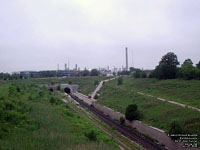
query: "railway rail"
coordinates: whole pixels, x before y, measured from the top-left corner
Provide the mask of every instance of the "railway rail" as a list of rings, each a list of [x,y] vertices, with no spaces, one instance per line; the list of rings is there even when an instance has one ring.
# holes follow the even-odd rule
[[[94,114],[101,120],[108,124],[110,126],[114,126],[116,130],[122,134],[123,135],[134,141],[146,149],[155,150],[165,150],[167,149],[158,144],[146,137],[133,130],[130,129],[113,120],[104,114],[93,107],[89,105],[83,101],[81,100],[77,97],[73,95],[70,95],[73,99],[79,103],[83,108],[86,108]]]

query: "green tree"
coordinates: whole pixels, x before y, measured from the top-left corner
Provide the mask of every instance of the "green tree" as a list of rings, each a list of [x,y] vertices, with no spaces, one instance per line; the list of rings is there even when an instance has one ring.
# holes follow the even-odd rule
[[[177,69],[177,74],[179,78],[183,78],[184,79],[189,80],[193,79],[198,78],[198,69],[193,66],[193,63],[191,59],[186,59],[182,65],[180,66],[182,67]]]
[[[196,65],[197,68],[200,69],[200,60]]]
[[[133,73],[133,76],[136,78],[140,78],[141,76],[141,70],[139,69],[134,72],[136,73]]]
[[[196,74],[196,78],[200,80],[200,69],[197,69]]]
[[[196,77],[196,68],[192,66],[188,65],[183,65],[185,66],[181,67],[179,76],[187,80],[195,79]]]
[[[159,62],[159,66],[156,67],[155,72],[155,77],[161,79],[171,79],[176,78],[177,66],[178,64],[179,66],[179,63],[177,57],[173,52],[170,52],[168,53],[162,57],[161,61]]]
[[[143,78],[147,78],[147,75],[145,71],[142,71],[141,74],[142,79]]]
[[[130,105],[126,108],[125,117],[126,119],[130,121],[137,120],[139,119],[139,112],[136,104],[132,104]]]
[[[92,69],[90,75],[93,76],[98,76],[99,75],[99,71],[96,69]]]
[[[16,74],[12,74],[11,77],[11,79],[16,80],[20,78],[20,75]]]
[[[78,74],[81,76],[89,76],[90,74],[91,73],[87,70],[83,70],[85,71],[82,71]]]
[[[187,59],[183,62],[182,67],[191,66],[193,65],[193,63],[191,59]]]

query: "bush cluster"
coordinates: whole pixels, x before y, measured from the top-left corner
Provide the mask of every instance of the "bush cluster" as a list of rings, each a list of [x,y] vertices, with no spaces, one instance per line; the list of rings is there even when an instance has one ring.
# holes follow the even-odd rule
[[[51,96],[50,101],[51,105],[52,104],[58,105],[62,103],[61,100],[58,100],[60,99],[54,96]]]
[[[90,130],[90,131],[85,133],[85,136],[91,141],[96,141],[97,139],[97,134],[94,130]]]
[[[122,85],[123,83],[123,78],[121,77],[119,77],[117,81],[118,83],[118,85]]]
[[[182,125],[183,124],[181,124],[177,121],[172,121],[170,125],[169,133],[170,135],[175,134],[182,134],[186,132],[184,131],[186,131]],[[171,136],[171,138],[175,140],[179,138],[178,136]]]
[[[133,73],[132,77],[133,76],[135,78],[147,78],[147,75],[145,71],[138,69]]]
[[[0,130],[0,138],[3,138],[9,131],[12,127],[25,126],[28,122],[27,118],[27,114],[31,109],[32,108],[25,103],[19,98],[20,94],[22,94],[22,88],[17,85],[14,85],[14,84],[9,87],[9,96],[7,97],[1,97],[0,100],[0,125],[1,123]]]

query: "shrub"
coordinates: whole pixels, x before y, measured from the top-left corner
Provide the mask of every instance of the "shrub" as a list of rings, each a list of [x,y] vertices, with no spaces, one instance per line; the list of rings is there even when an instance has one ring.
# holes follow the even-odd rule
[[[91,141],[96,141],[97,139],[97,133],[93,130],[88,131],[90,132],[85,133],[85,136]]]
[[[50,103],[53,104],[57,105],[62,104],[61,100],[58,98],[54,96],[53,95],[50,99]]]
[[[59,84],[57,87],[58,92],[59,91],[61,90],[61,86]]]
[[[116,130],[116,127],[114,126],[111,127],[112,130]]]
[[[123,79],[124,78],[120,77],[118,79],[118,85],[122,85],[123,83]]]
[[[120,123],[122,126],[125,122],[125,121],[124,117],[120,117]]]
[[[131,75],[135,78],[146,78],[147,76],[146,72],[139,69],[135,69],[137,70]]]
[[[136,104],[132,104],[130,105],[126,108],[125,117],[127,120],[131,121],[135,120],[139,120],[139,112],[137,108],[137,105]]]
[[[40,96],[38,97],[43,97],[44,95],[44,94],[41,90],[38,95]]]
[[[98,99],[98,95],[96,94],[94,97],[94,99]]]
[[[138,78],[140,78],[141,74],[140,76],[141,70],[137,70],[135,71],[137,72],[133,73],[133,77]]]
[[[9,89],[9,96],[15,96],[16,94],[16,88],[14,86],[10,86]]]
[[[20,92],[21,91],[19,87],[16,88],[16,89],[19,94]]]
[[[185,130],[184,129],[182,125],[177,121],[172,121],[170,125],[169,133],[170,135],[173,134],[183,134]],[[172,139],[178,139],[178,137],[176,136],[171,136]]]
[[[142,71],[141,74],[142,79],[143,78],[147,78],[147,76],[146,72]]]
[[[99,83],[97,80],[95,80],[94,84],[96,87]]]
[[[51,96],[50,101],[53,105],[56,101],[57,100],[53,97],[52,98]]]
[[[1,98],[0,96],[0,101],[3,100],[5,100],[5,97],[3,95]]]

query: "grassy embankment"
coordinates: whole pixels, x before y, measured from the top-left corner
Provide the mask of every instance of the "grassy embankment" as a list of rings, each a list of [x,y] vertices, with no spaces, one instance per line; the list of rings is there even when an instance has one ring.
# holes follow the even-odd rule
[[[130,88],[133,90],[138,91],[142,91],[142,92],[157,96],[168,99],[174,101],[184,104],[199,108],[200,108],[200,81],[198,80],[181,80],[177,79],[169,80],[146,79],[141,79],[127,78],[124,80],[124,84],[123,86],[129,89]]]
[[[147,124],[162,129],[169,132],[170,124],[173,120],[176,120],[180,122],[185,128],[189,133],[196,133],[200,135],[200,112],[187,108],[184,108],[177,105],[171,104],[167,102],[160,101],[154,98],[143,96],[136,93],[135,86],[137,86],[132,84],[138,84],[139,87],[139,82],[142,82],[140,78],[139,81],[133,81],[135,79],[131,79],[127,78],[128,79],[124,79],[124,83],[121,85],[117,85],[117,80],[112,81],[105,84],[100,91],[99,103],[105,105],[118,111],[122,113],[125,113],[126,107],[131,104],[137,104],[140,111],[142,115],[141,120]],[[197,97],[198,93],[193,92],[193,97]],[[159,86],[160,89],[163,89],[163,87]],[[197,90],[194,86],[194,91]],[[185,81],[183,81],[184,85]]]
[[[115,144],[113,139],[105,134],[86,119],[72,111],[69,107],[67,107],[59,100],[57,96],[52,93],[50,93],[47,89],[38,87],[36,84],[32,84],[27,80],[25,84],[25,81],[5,82],[0,82],[0,149],[17,149],[24,150],[28,149],[32,150],[39,149],[55,149],[84,150],[94,150],[92,149],[102,150],[104,149],[111,150],[119,149]]]
[[[79,85],[79,87],[78,91],[86,95],[87,95],[93,92],[95,89],[96,88],[95,81],[99,82],[108,78],[110,77],[66,77],[68,78],[49,79],[51,78],[43,79],[30,79],[30,81],[34,82],[32,83],[47,84],[53,84],[66,83],[77,84]]]

